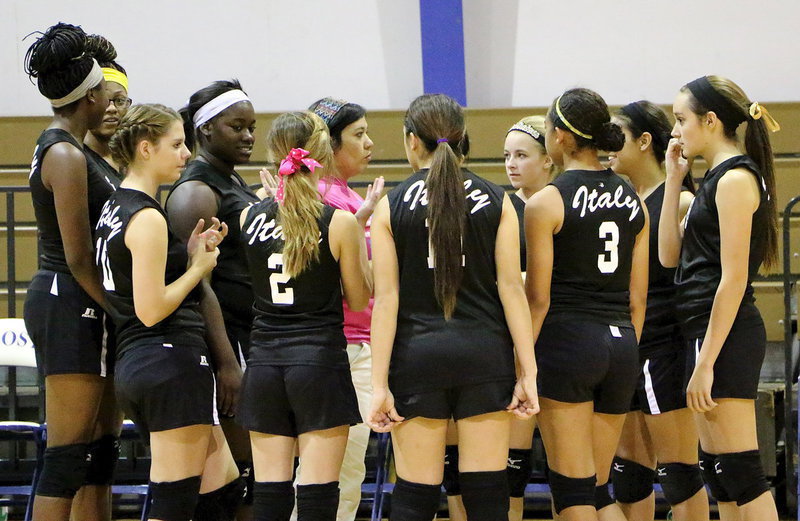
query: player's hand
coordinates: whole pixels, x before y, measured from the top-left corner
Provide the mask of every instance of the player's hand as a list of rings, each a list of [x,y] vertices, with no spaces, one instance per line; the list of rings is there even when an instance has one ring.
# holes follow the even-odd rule
[[[714,377],[713,368],[699,363],[695,368],[693,372],[687,388],[687,406],[694,412],[703,413],[711,410],[718,405],[712,398],[711,393]]]
[[[239,391],[242,377],[242,371],[238,364],[232,363],[219,368],[216,372],[217,407],[219,412],[222,416],[231,417],[235,415],[238,404]]]
[[[528,376],[523,376],[518,379],[514,389],[512,400],[506,409],[511,412],[520,419],[527,419],[538,413],[540,409],[538,399],[538,394],[535,374]]]
[[[189,266],[200,270],[204,275],[210,273],[216,265],[216,260],[219,254],[217,247],[222,241],[227,233],[227,226],[223,223],[221,224],[215,216],[212,220],[212,225],[203,232],[205,221],[201,218],[190,235],[187,245],[187,250],[189,257]]]
[[[259,175],[262,186],[255,194],[262,200],[268,198],[274,198],[277,191],[278,183],[278,179],[276,175],[271,174],[267,168],[263,168],[259,171]]]
[[[386,388],[373,390],[372,404],[366,422],[370,428],[376,432],[389,432],[395,425],[405,420],[397,412],[395,408],[393,394]]]
[[[682,181],[691,169],[692,161],[684,157],[682,148],[677,138],[672,138],[669,142],[665,159],[665,167],[668,179]]]
[[[358,211],[356,211],[355,215],[359,223],[365,228],[376,207],[381,197],[384,187],[385,181],[383,176],[380,176],[375,179],[373,183],[368,186],[365,199]]]

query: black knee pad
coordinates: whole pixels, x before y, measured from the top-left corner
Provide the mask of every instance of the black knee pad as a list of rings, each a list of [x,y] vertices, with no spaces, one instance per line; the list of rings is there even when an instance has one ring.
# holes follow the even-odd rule
[[[88,444],[81,443],[68,445],[49,447],[44,451],[44,462],[36,490],[36,495],[50,497],[73,498],[84,483],[89,465]]]
[[[454,496],[461,495],[461,490],[459,482],[459,472],[458,468],[459,462],[459,454],[457,445],[446,445],[445,450],[445,456],[443,482],[444,489],[447,496]]]
[[[506,470],[498,471],[466,472],[459,474],[462,492],[462,498],[467,518],[471,521],[496,521],[507,518],[509,507],[509,496],[508,479]]]
[[[764,474],[758,449],[744,452],[719,454],[717,458],[719,470],[718,476],[729,497],[740,506],[747,504],[769,490],[770,486]]]
[[[615,457],[612,466],[611,479],[614,489],[614,494],[617,501],[628,504],[636,503],[645,499],[653,492],[653,486],[656,474],[655,470],[649,468],[631,460]]]
[[[107,486],[112,484],[117,463],[120,453],[120,443],[119,438],[113,435],[106,435],[88,444],[89,464],[84,485],[99,486]]]
[[[569,507],[582,505],[595,506],[595,494],[596,476],[592,476],[585,478],[572,478],[559,474],[551,469],[548,476],[554,507],[557,514]]]
[[[609,488],[609,484],[607,483],[603,485],[599,485],[595,487],[595,507],[597,511],[598,511],[605,507],[615,503],[615,501],[612,497]]]
[[[525,489],[530,479],[532,468],[532,449],[509,449],[509,453],[507,463],[507,473],[510,497],[519,498],[524,497]]]
[[[703,479],[712,495],[717,502],[731,502],[733,501],[722,484],[718,476],[717,455],[704,452],[701,448],[699,452],[699,465]]]
[[[291,481],[277,482],[256,482],[254,483],[253,498],[253,518],[262,521],[288,521],[294,508],[295,496],[293,485]]]
[[[661,485],[665,497],[668,503],[672,506],[680,504],[694,496],[703,486],[703,477],[699,465],[686,464],[682,463],[668,463],[658,466],[658,479]]]
[[[242,504],[247,505],[253,505],[254,478],[253,465],[252,461],[235,461],[241,477],[245,483],[246,488]]]
[[[236,512],[241,503],[246,490],[246,486],[243,479],[239,477],[226,485],[216,490],[203,494],[199,495],[193,521],[231,521],[235,520]]]
[[[391,508],[389,521],[431,521],[437,512],[441,496],[441,486],[415,483],[404,480],[398,476],[391,498]]]
[[[297,485],[297,517],[298,521],[335,521],[339,502],[339,481],[329,483],[301,485]]]
[[[193,517],[198,500],[201,479],[200,475],[182,479],[182,480],[167,482],[150,482],[150,493],[151,501],[149,517],[165,521],[190,521]]]

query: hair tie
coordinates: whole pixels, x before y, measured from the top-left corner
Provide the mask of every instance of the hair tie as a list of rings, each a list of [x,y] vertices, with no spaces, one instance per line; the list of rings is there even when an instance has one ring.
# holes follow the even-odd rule
[[[531,126],[521,121],[516,123],[507,131],[507,135],[513,131],[519,131],[525,133],[531,137],[543,146],[545,146],[545,138],[541,133]]]
[[[305,166],[312,174],[316,168],[324,168],[316,159],[308,157],[311,153],[301,148],[293,148],[286,157],[281,161],[278,172],[279,176],[279,182],[276,193],[275,198],[282,205],[284,198],[284,178],[295,173],[300,170]]]
[[[442,143],[448,142],[450,140],[447,138],[440,138],[436,140],[437,144]]]
[[[772,132],[778,132],[781,128],[777,121],[772,117],[766,108],[762,106],[757,102],[753,102],[749,108],[750,117],[754,120],[758,120],[763,117],[766,127]]]
[[[580,131],[571,124],[569,122],[564,116],[560,108],[560,100],[563,95],[557,99],[555,104],[556,112],[558,116],[561,120],[568,128],[572,132],[577,135],[591,141],[594,137],[592,135],[584,133]]]

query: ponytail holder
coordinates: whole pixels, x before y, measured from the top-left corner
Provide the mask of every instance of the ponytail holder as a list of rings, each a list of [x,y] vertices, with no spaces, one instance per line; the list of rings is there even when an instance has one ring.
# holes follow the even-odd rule
[[[448,138],[440,138],[436,140],[437,144],[442,143],[448,142],[449,141]]]
[[[279,176],[279,182],[275,197],[278,202],[282,204],[284,199],[284,178],[297,172],[305,166],[312,174],[316,168],[324,168],[316,159],[308,157],[311,153],[301,148],[293,148],[286,157],[281,161],[278,172]]]
[[[778,132],[781,128],[777,121],[769,114],[768,110],[757,102],[753,102],[749,108],[750,117],[754,120],[760,120],[763,116],[765,125],[770,132]]]

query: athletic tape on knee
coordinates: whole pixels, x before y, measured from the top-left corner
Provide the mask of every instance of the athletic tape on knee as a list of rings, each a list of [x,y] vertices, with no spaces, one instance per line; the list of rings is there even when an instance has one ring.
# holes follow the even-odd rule
[[[718,476],[717,455],[705,452],[701,449],[699,452],[699,466],[704,480],[712,496],[719,502],[731,502],[733,501],[722,484]]]
[[[548,478],[555,510],[557,514],[569,507],[584,505],[595,506],[595,492],[596,476],[592,476],[585,478],[573,478],[565,476],[550,469]]]
[[[747,504],[768,491],[770,487],[763,470],[758,450],[720,454],[717,458],[719,470],[718,476],[729,497],[740,506]]]
[[[445,456],[443,480],[443,486],[447,496],[454,496],[461,495],[461,490],[459,482],[459,472],[458,468],[459,462],[459,454],[457,445],[446,445],[445,450]]]
[[[239,477],[226,485],[216,490],[204,494],[200,494],[198,500],[193,519],[193,521],[234,521],[238,507],[241,503],[246,490],[246,486],[243,479]]]
[[[509,508],[509,495],[508,480],[506,470],[498,471],[464,472],[459,475],[462,493],[462,498],[467,518],[471,521],[495,521],[506,518]]]
[[[680,504],[694,496],[703,486],[703,477],[699,465],[686,464],[682,463],[668,463],[658,466],[658,479],[661,485],[665,497],[668,503],[673,506]]]
[[[530,479],[532,468],[532,449],[509,449],[509,453],[507,463],[507,473],[510,497],[520,498],[524,497],[525,489]]]
[[[86,480],[86,475],[89,464],[88,445],[81,443],[68,445],[49,447],[44,451],[44,462],[36,490],[36,495],[41,496],[67,498],[73,498]]]
[[[294,506],[295,498],[294,488],[291,481],[277,482],[256,482],[254,483],[253,500],[253,518],[259,520],[286,520],[290,518]]]
[[[322,484],[297,485],[297,511],[298,521],[324,521],[335,520],[339,501],[339,481]]]
[[[410,482],[398,477],[392,495],[390,516],[388,521],[430,521],[436,514],[441,496],[441,486]]]
[[[615,503],[615,501],[612,497],[609,488],[609,484],[607,483],[603,485],[599,485],[595,487],[595,507],[597,511],[610,505]]]
[[[255,480],[252,461],[235,461],[241,477],[245,483],[246,488],[242,503],[245,505],[253,505],[253,498],[254,484]]]
[[[201,480],[201,476],[193,476],[182,480],[167,482],[150,482],[150,488],[151,504],[149,514],[150,518],[165,521],[190,521],[194,514],[198,499]]]
[[[88,444],[89,463],[84,484],[95,486],[107,486],[112,484],[118,459],[120,454],[120,445],[119,438],[113,435],[106,435]]]
[[[651,469],[636,462],[622,458],[615,457],[613,461],[611,472],[611,479],[614,490],[614,495],[617,501],[628,504],[636,503],[645,499],[653,492],[653,486],[656,474],[655,470]]]

